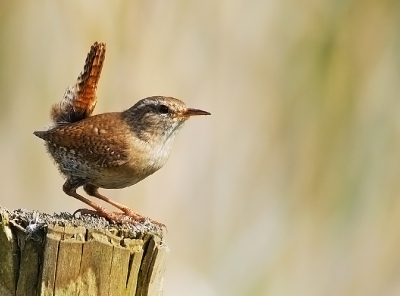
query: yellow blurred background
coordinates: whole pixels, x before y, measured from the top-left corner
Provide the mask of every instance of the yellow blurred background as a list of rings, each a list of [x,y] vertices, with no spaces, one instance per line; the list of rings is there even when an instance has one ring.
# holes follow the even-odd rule
[[[61,192],[63,180],[45,151],[42,141],[31,133],[49,124],[49,107],[60,100],[67,86],[74,83],[83,66],[86,55],[93,41],[107,42],[107,54],[99,86],[96,113],[126,109],[145,96],[164,95],[180,98],[190,106],[210,111],[213,116],[190,119],[178,136],[170,160],[163,169],[135,186],[121,190],[102,190],[107,195],[169,226],[165,241],[171,249],[164,284],[164,295],[400,295],[400,2],[395,0],[367,1],[290,0],[146,1],[48,1],[1,1],[0,9],[0,205],[11,209],[25,208],[48,212],[72,211],[84,205]]]

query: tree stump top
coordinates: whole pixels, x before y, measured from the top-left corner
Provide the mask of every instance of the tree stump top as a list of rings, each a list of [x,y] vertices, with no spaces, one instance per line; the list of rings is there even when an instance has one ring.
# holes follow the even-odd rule
[[[72,214],[64,213],[51,215],[27,210],[16,210],[12,211],[0,208],[0,282],[0,295],[161,295],[163,277],[168,248],[163,241],[163,230],[158,226],[148,221],[136,224],[113,224],[102,218],[86,215],[76,218]]]
[[[49,227],[70,227],[75,228],[82,227],[86,229],[97,230],[95,229],[123,238],[128,238],[137,239],[145,235],[151,234],[160,238],[161,240],[163,237],[163,229],[149,220],[142,223],[113,224],[102,217],[98,217],[90,215],[84,215],[77,217],[68,212],[55,213],[52,215],[36,211],[20,209],[16,210],[10,210],[3,208],[1,208],[8,216],[10,220],[16,226],[20,226],[33,236],[36,232],[40,232],[41,229]]]

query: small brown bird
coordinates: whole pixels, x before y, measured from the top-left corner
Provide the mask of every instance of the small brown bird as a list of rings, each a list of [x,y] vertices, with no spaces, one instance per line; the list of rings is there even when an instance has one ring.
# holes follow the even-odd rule
[[[166,162],[169,157],[176,134],[189,117],[199,115],[210,115],[210,113],[202,110],[189,108],[181,101],[172,97],[155,96],[142,99],[130,108],[122,112],[105,113],[91,116],[97,101],[96,90],[104,61],[106,48],[105,44],[96,42],[91,48],[86,60],[83,72],[79,76],[75,85],[68,87],[61,102],[53,106],[51,110],[51,117],[54,124],[46,131],[37,131],[33,134],[46,141],[47,150],[53,158],[58,166],[60,171],[67,179],[62,188],[66,194],[76,198],[95,209],[98,214],[112,221],[119,222],[144,221],[146,218],[134,212],[129,208],[102,195],[98,192],[98,188],[117,189],[133,185],[160,169]],[[75,191],[81,186],[88,195],[101,199],[123,211],[125,214],[110,212]],[[154,223],[163,226],[163,224],[150,219]]]

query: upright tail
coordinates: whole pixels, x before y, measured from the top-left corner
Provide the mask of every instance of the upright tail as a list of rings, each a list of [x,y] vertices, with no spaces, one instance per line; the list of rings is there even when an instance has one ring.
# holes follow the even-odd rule
[[[96,91],[98,82],[100,78],[102,68],[105,57],[106,45],[102,43],[95,42],[91,47],[90,51],[87,56],[84,67],[84,69],[79,76],[74,86],[69,86],[65,92],[62,100],[58,103],[52,106],[51,111],[51,119],[56,124],[70,123],[82,120],[90,116],[95,108],[97,101]]]

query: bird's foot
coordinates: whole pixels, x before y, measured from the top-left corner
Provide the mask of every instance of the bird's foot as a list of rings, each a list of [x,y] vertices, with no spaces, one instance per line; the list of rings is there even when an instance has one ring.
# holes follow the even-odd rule
[[[134,212],[128,208],[124,208],[124,213],[115,212],[111,212],[104,210],[101,211],[82,208],[75,211],[73,214],[74,217],[78,213],[81,215],[91,215],[105,218],[111,222],[116,223],[124,224],[125,223],[143,223],[149,221],[154,224],[162,228],[166,228],[165,224],[156,221],[138,214]]]
[[[147,220],[148,220],[152,223],[159,226],[161,228],[165,228],[167,231],[167,229],[166,225],[150,218],[143,216],[137,213],[136,213],[129,208],[128,207],[124,207],[120,209],[128,216],[131,217],[135,220],[143,222]]]

